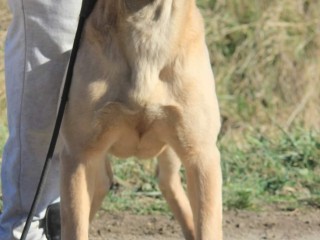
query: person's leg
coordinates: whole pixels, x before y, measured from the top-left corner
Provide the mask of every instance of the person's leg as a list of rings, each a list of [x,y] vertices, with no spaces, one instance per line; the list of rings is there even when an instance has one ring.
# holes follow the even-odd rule
[[[81,1],[75,0],[8,0],[13,15],[13,19],[7,35],[5,54],[5,65],[9,134],[9,138],[5,146],[2,165],[2,176],[3,211],[0,217],[0,240],[19,239],[21,230],[33,200],[40,174],[43,166],[51,135],[56,114],[59,97],[60,86],[63,79],[74,37],[81,5]],[[33,240],[44,239],[43,231],[37,220],[42,219],[49,204],[59,199],[59,185],[58,162],[56,157],[52,162],[44,191],[36,211],[35,219],[27,239]]]

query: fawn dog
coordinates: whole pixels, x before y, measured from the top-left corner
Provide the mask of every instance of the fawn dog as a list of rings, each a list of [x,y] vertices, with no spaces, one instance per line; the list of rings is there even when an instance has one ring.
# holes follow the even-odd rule
[[[100,206],[101,202],[112,182],[112,170],[107,156],[112,155],[125,158],[131,156],[145,159],[158,157],[158,176],[159,186],[175,217],[180,224],[186,240],[222,240],[222,182],[219,151],[216,146],[217,136],[220,129],[220,117],[213,76],[204,35],[204,23],[194,0],[98,0],[86,24],[75,67],[73,84],[70,93],[68,105],[66,109],[62,129],[64,147],[61,154],[61,200],[62,240],[87,240],[89,223]],[[182,186],[179,175],[181,163],[186,170],[187,186],[187,196]]]

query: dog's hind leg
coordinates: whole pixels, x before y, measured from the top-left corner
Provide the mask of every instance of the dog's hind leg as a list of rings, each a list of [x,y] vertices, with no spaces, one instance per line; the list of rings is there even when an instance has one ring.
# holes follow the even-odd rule
[[[111,165],[109,157],[107,157],[105,161],[101,161],[97,163],[101,166],[97,167],[96,171],[95,189],[93,199],[91,204],[90,217],[90,221],[92,220],[96,212],[98,211],[105,196],[112,185],[113,178],[113,174]]]
[[[158,157],[158,167],[157,172],[160,190],[161,190],[164,197],[168,203],[175,217],[181,225],[182,229],[184,235],[187,240],[195,240],[194,226],[192,212],[190,204],[188,199],[182,186],[180,177],[179,172],[181,164],[180,160],[177,156],[172,149],[168,148]]]
[[[98,174],[99,168],[104,160],[103,154],[83,152],[79,153],[71,152],[67,150],[63,150],[61,157],[61,206],[62,228],[62,240],[88,240],[89,218],[90,220],[91,208],[95,193],[95,187]]]
[[[198,240],[223,240],[222,231],[222,199],[221,194],[222,180],[220,164],[220,155],[218,149],[212,144],[214,146],[207,147],[203,146],[199,146],[200,152],[187,151],[184,157],[183,164],[186,170],[187,184],[188,194],[193,212],[195,226],[196,238]]]

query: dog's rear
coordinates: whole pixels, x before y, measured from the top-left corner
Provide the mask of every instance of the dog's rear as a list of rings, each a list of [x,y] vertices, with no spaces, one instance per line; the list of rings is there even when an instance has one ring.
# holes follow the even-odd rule
[[[158,175],[160,188],[175,216],[181,225],[186,239],[222,240],[222,221],[221,176],[219,152],[215,144],[220,126],[219,113],[212,72],[205,42],[202,19],[193,0],[99,0],[87,23],[75,69],[75,74],[63,126],[65,145],[62,155],[61,172],[62,240],[78,239],[88,239],[89,220],[93,217],[111,183],[112,173],[109,161],[105,160],[108,154],[124,157],[135,156],[142,158],[158,157]],[[189,200],[185,194],[180,181],[179,172],[181,162],[186,170]]]

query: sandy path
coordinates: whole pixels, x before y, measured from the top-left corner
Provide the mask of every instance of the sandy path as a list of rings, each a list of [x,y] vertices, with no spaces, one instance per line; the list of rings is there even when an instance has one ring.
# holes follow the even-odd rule
[[[260,213],[249,212],[245,211],[229,212],[225,213],[224,220],[224,230],[225,240],[303,240],[320,240],[320,210],[311,209],[306,211],[284,212],[275,211]],[[165,216],[139,216],[123,214],[115,215],[109,215],[100,211],[100,216],[95,220],[92,226],[90,239],[97,240],[105,239],[112,240],[166,240],[183,240],[179,227],[176,222],[172,218]]]

